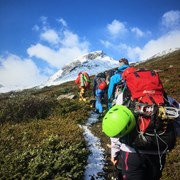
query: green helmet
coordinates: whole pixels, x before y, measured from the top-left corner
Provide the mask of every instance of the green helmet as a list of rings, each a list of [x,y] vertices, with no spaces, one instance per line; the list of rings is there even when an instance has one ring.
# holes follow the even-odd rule
[[[115,105],[107,112],[103,119],[102,125],[102,129],[105,134],[110,137],[122,137],[124,136],[134,129],[136,123],[135,118],[133,114],[126,106],[120,105]]]

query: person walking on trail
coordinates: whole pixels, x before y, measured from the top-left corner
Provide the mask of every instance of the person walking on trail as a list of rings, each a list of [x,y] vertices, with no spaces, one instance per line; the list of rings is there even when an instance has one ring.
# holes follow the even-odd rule
[[[159,180],[162,175],[162,171],[165,165],[166,157],[167,152],[174,148],[176,141],[176,137],[178,132],[175,128],[175,122],[179,122],[179,111],[180,107],[178,102],[168,97],[165,93],[161,83],[157,74],[151,70],[136,70],[132,68],[128,68],[122,75],[126,81],[127,89],[131,92],[130,101],[125,105],[123,99],[115,105],[108,111],[103,119],[102,128],[104,133],[111,138],[111,161],[117,166],[119,166],[122,173],[118,178],[125,180]],[[148,89],[147,93],[152,93],[149,95],[141,96],[141,92],[145,94],[144,86],[146,85],[145,81],[139,84],[143,77],[147,77],[149,77],[147,85],[150,88],[152,83],[154,90]],[[138,90],[138,95],[131,90]],[[143,132],[141,128],[145,128],[146,125],[146,131]],[[139,98],[142,101],[134,101]],[[131,81],[133,76],[135,81]],[[131,99],[136,95],[136,99]],[[150,118],[150,121],[146,121],[146,119]],[[150,104],[148,101],[148,97],[151,102]],[[139,86],[142,88],[139,92]],[[158,91],[155,90],[158,86]],[[145,97],[145,104],[143,101]],[[151,123],[150,126],[147,122]]]
[[[105,92],[107,87],[106,81],[106,77],[105,72],[104,74],[103,72],[98,74],[94,77],[93,84],[93,94],[96,99],[95,106],[96,112],[100,114],[101,117],[103,114],[103,107],[102,100],[104,97]]]
[[[112,103],[115,98],[116,85],[122,80],[122,74],[125,69],[129,67],[129,63],[127,59],[125,58],[123,58],[119,60],[119,67],[115,73],[110,79],[109,85],[108,88],[108,108],[110,109],[112,107]]]
[[[134,147],[132,147],[126,144],[126,140],[122,137],[121,139],[116,137],[112,138],[111,139],[111,160],[115,166],[119,168],[119,174],[117,178],[119,180],[160,180],[164,166],[165,166],[167,150],[158,152],[158,148],[157,150],[138,150]],[[122,126],[123,122],[129,122],[130,125],[123,133],[127,133],[125,131],[128,131],[127,134],[134,128],[135,124],[135,118],[133,114],[129,110],[129,109],[124,106],[122,110],[118,104],[117,108],[116,105],[111,109],[115,108],[111,112],[111,114],[108,114],[109,122],[114,121],[113,117],[114,118],[117,117],[118,119],[123,118],[123,119],[119,125],[120,126]],[[176,109],[180,109],[179,103],[176,103]],[[117,122],[115,126],[114,124],[114,130],[117,129]],[[179,117],[175,120],[178,122],[180,121],[180,117]],[[117,115],[118,110],[117,112],[118,107],[121,112]],[[178,134],[179,131],[179,127],[175,127],[177,128],[176,130]],[[129,120],[128,116],[131,117]],[[173,104],[171,106],[175,107]],[[174,100],[173,100],[174,103],[176,101]],[[170,104],[172,101],[172,98],[171,100]],[[110,130],[109,128],[108,131]]]
[[[79,101],[86,101],[85,95],[86,91],[90,89],[90,78],[87,72],[80,72],[77,77],[75,81],[75,83],[79,85],[80,92],[79,93]]]

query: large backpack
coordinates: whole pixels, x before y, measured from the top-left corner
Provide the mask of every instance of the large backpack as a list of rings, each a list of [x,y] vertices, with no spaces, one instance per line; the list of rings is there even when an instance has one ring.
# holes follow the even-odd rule
[[[146,69],[135,70],[135,68],[127,68],[122,75],[130,94],[129,100],[125,102],[127,107],[133,112],[136,118],[136,128],[128,135],[124,138],[121,139],[121,141],[137,149],[144,150],[160,150],[165,151],[174,148],[176,140],[176,135],[175,130],[173,124],[174,119],[178,117],[178,111],[176,108],[170,107],[164,90],[163,85],[159,77],[158,73],[152,70],[144,70]]]
[[[90,87],[90,77],[88,73],[86,72],[82,72],[84,83],[85,81],[85,87],[88,88]]]
[[[102,90],[105,90],[107,87],[106,80],[106,76],[104,72],[102,72],[96,75],[96,80],[95,78],[96,82],[96,86],[95,89],[99,89],[98,88]]]

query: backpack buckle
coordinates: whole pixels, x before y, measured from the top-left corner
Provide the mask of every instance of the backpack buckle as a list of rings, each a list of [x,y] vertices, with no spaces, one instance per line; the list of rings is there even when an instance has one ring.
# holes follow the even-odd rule
[[[137,114],[143,115],[146,116],[152,116],[154,113],[154,106],[156,105],[151,105],[137,102],[136,101],[135,106],[134,112]]]

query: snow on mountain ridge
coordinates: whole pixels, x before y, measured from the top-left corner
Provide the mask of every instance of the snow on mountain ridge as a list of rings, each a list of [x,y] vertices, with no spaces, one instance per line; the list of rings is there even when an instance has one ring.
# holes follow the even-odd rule
[[[114,68],[118,66],[118,61],[117,61],[112,58],[108,56],[102,51],[94,51],[96,52],[91,52],[78,57],[79,58],[74,59],[74,61],[66,65],[61,69],[56,72],[55,74],[50,77],[46,83],[39,85],[35,85],[26,87],[22,86],[21,87],[17,86],[4,86],[2,83],[0,86],[0,93],[4,93],[12,91],[21,91],[25,89],[38,88],[43,88],[44,86],[48,86],[61,84],[68,81],[72,81],[76,78],[78,73],[81,71],[87,71],[90,75],[94,75],[100,72],[108,70]],[[175,51],[180,50],[180,48],[175,48],[173,49],[165,50],[154,55],[152,57],[142,61],[135,62],[134,65],[147,61],[153,58],[158,57],[165,56],[174,52]]]
[[[112,58],[108,56],[102,51],[94,51],[96,52],[91,52],[81,56],[77,58],[72,62],[66,65],[52,76],[49,79],[45,85],[45,86],[56,85],[61,84],[65,82],[75,80],[76,77],[79,72],[84,71],[88,72],[89,76],[94,75],[100,72],[108,70],[114,68],[118,66],[118,61],[117,61]]]
[[[168,49],[167,49],[160,52],[152,56],[147,59],[145,60],[147,60],[158,57],[167,55],[175,51],[180,49],[180,48],[175,48],[171,49],[172,48]]]

